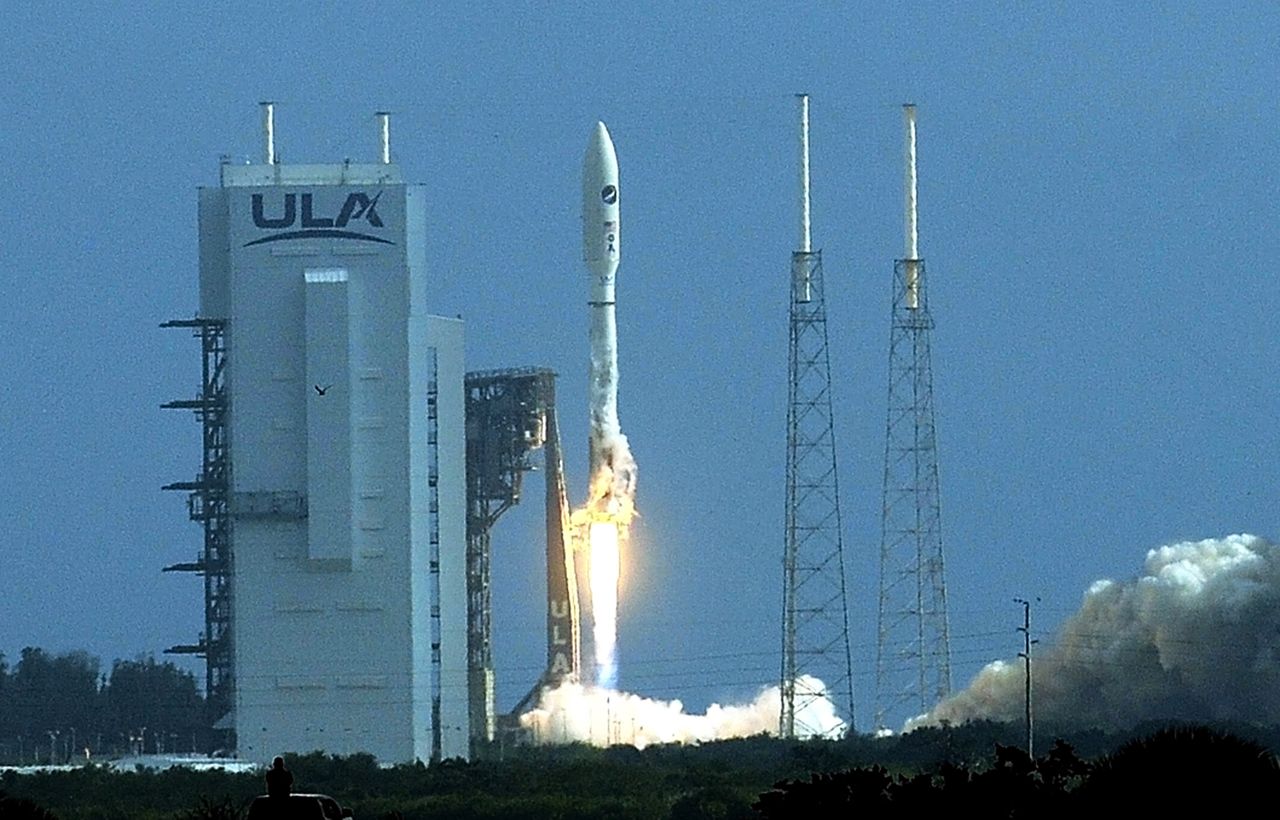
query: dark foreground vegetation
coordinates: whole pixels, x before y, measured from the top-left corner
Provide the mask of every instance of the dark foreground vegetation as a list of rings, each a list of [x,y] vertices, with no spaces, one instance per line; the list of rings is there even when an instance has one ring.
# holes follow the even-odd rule
[[[169,662],[158,663],[150,656],[115,661],[106,672],[98,659],[82,651],[57,654],[28,646],[13,667],[0,653],[0,764],[62,763],[107,755],[200,751],[208,751],[214,734],[208,731],[204,700],[192,675]]]
[[[816,817],[917,817],[929,811],[969,809],[977,817],[1112,817],[1139,805],[1145,814],[1166,812],[1179,817],[1210,806],[1219,814],[1280,793],[1280,772],[1273,752],[1280,737],[1279,730],[1142,727],[1131,735],[1079,734],[1051,744],[1033,761],[1018,747],[1018,727],[976,723],[952,729],[930,729],[883,740],[859,737],[837,742],[790,743],[763,737],[686,747],[592,749],[580,746],[510,751],[505,759],[380,768],[369,756],[334,758],[317,754],[287,757],[299,791],[327,792],[352,809],[359,820],[425,820],[429,818],[669,818],[673,820]],[[74,771],[0,776],[0,820],[55,817],[64,820],[233,820],[263,787],[261,775],[178,770],[119,773],[88,766]]]

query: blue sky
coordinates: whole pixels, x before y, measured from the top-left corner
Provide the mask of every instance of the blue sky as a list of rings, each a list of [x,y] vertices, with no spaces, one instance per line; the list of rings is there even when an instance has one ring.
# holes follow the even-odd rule
[[[556,368],[572,488],[585,484],[586,276],[580,260],[579,165],[591,124],[603,118],[615,138],[626,196],[619,301],[622,421],[640,464],[640,525],[622,610],[622,685],[691,704],[747,695],[777,676],[785,430],[787,270],[795,239],[794,92],[812,94],[814,244],[824,248],[860,721],[870,717],[891,264],[901,252],[901,102],[919,104],[921,245],[930,276],[943,509],[957,686],[986,661],[1018,651],[1016,596],[1040,596],[1036,622],[1046,632],[1073,610],[1092,579],[1134,575],[1146,550],[1167,541],[1243,531],[1276,535],[1277,304],[1280,11],[1275,5],[927,3],[889,10],[876,4],[366,4],[244,4],[214,10],[187,4],[5,5],[0,128],[0,263],[5,273],[0,326],[0,650],[11,657],[24,645],[88,649],[108,660],[192,640],[201,626],[198,582],[159,571],[196,553],[200,537],[180,498],[157,488],[194,473],[199,452],[195,422],[157,405],[193,392],[198,374],[194,342],[157,324],[196,311],[196,186],[215,184],[218,155],[259,156],[257,100],[277,99],[278,144],[285,162],[373,158],[376,109],[392,109],[394,159],[429,191],[431,289],[439,312],[465,316],[470,369],[536,364]],[[537,675],[541,579],[537,504],[507,517],[495,532],[500,705],[512,705]]]

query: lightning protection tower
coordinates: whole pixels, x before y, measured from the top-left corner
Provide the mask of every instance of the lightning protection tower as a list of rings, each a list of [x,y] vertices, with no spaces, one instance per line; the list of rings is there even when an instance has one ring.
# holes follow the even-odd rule
[[[831,699],[849,731],[853,728],[853,694],[841,523],[832,412],[830,367],[821,252],[811,248],[809,180],[808,95],[798,95],[800,126],[800,216],[799,249],[792,254],[790,311],[789,374],[782,649],[780,735],[786,738],[809,736],[824,730],[810,722],[811,705],[826,696]]]
[[[905,258],[895,261],[889,358],[889,385],[883,497],[876,686],[875,728],[884,728],[886,715],[904,707],[920,714],[949,694],[951,684],[948,616],[940,519],[939,480],[929,336],[934,325],[928,307],[924,260],[919,258],[918,244],[915,105],[905,105]]]

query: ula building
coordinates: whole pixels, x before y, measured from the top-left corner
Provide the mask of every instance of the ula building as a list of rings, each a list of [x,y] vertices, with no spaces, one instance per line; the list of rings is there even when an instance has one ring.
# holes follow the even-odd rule
[[[381,116],[381,162],[291,166],[276,161],[272,107],[264,105],[265,162],[221,165],[219,184],[199,191],[200,296],[198,318],[166,323],[191,329],[201,342],[203,379],[198,397],[165,405],[194,411],[203,428],[203,460],[196,480],[169,485],[188,492],[191,517],[204,527],[204,548],[195,562],[169,568],[199,573],[205,581],[205,631],[196,643],[171,649],[205,656],[211,720],[242,758],[265,761],[284,751],[367,752],[388,763],[464,756],[468,754],[465,419],[462,322],[429,315],[424,186],[406,183],[390,159],[386,115]]]

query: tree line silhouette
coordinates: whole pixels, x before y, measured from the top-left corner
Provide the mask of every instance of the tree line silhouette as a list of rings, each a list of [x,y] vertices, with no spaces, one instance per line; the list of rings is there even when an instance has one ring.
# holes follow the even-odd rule
[[[927,812],[972,812],[974,816],[1017,818],[1076,818],[1084,816],[1112,817],[1139,812],[1148,816],[1189,816],[1208,811],[1233,813],[1267,805],[1267,798],[1280,791],[1280,767],[1275,756],[1259,743],[1202,727],[1166,729],[1125,744],[1113,753],[1092,761],[1080,757],[1071,745],[1059,739],[1044,756],[1033,758],[1022,748],[997,744],[992,760],[980,766],[946,763],[921,772],[892,774],[883,766],[862,767],[778,784],[753,805],[760,818],[782,818],[844,816],[855,810],[863,818],[904,818],[928,816]]]
[[[211,738],[207,728],[204,701],[191,674],[169,662],[159,663],[149,656],[114,661],[109,671],[103,672],[99,660],[82,651],[54,654],[28,646],[11,668],[4,655],[0,653],[0,764],[64,763],[99,756],[205,750]]]
[[[1085,748],[1104,750],[1087,754],[1063,740],[1033,759],[1009,742],[988,743],[996,734],[1016,742],[1021,726],[977,723],[880,739],[863,736],[837,741],[790,742],[764,736],[692,746],[596,749],[584,746],[512,748],[505,759],[382,767],[370,756],[333,757],[317,753],[285,756],[299,789],[330,794],[364,820],[489,820],[544,817],[634,820],[769,820],[776,817],[918,817],[931,810],[972,810],[973,816],[1043,818],[1145,814],[1188,816],[1207,810],[1229,816],[1278,792],[1280,775],[1273,753],[1258,738],[1276,739],[1276,729],[1253,730],[1254,738],[1201,727],[1165,728],[1136,737],[1087,733],[1078,738]],[[0,774],[0,816],[6,820],[238,820],[251,798],[265,791],[262,774],[183,770],[115,772],[95,765],[35,775]]]

